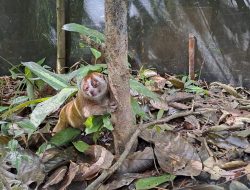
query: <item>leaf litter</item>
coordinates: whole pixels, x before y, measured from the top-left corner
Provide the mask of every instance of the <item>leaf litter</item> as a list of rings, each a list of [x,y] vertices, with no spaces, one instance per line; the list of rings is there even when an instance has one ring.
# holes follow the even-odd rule
[[[145,92],[146,96],[142,96],[144,88],[133,80],[133,99],[137,101],[135,114],[138,121],[150,122],[162,118],[187,110],[194,109],[194,114],[172,120],[170,122],[154,125],[142,131],[139,137],[139,144],[136,152],[130,154],[114,174],[99,187],[99,189],[117,189],[121,188],[140,189],[248,189],[250,185],[250,172],[249,168],[250,162],[249,126],[250,122],[250,92],[243,88],[237,88],[217,82],[213,82],[209,85],[200,81],[185,81],[169,75],[162,76],[151,70],[145,70],[143,77],[135,76],[136,80],[143,84],[151,91],[157,93],[157,99],[150,91]],[[0,182],[6,189],[14,187],[30,188],[31,184],[35,182],[33,189],[40,187],[47,189],[57,188],[62,189],[71,189],[77,180],[86,184],[94,180],[102,171],[106,170],[118,159],[113,155],[112,138],[108,132],[102,132],[96,145],[83,134],[76,136],[72,133],[70,140],[51,137],[55,146],[50,148],[51,135],[48,130],[44,130],[44,126],[50,126],[56,123],[57,113],[48,115],[44,121],[40,121],[37,132],[30,135],[18,125],[16,118],[21,121],[28,118],[29,111],[23,111],[28,108],[23,109],[15,113],[10,126],[6,120],[1,120],[1,133],[0,137],[1,147],[1,154],[0,161],[1,165],[0,176]],[[0,89],[1,105],[0,114],[4,113],[5,107],[10,106],[12,97],[27,95],[24,90],[16,91],[20,84],[20,80],[9,77],[1,77],[2,84]],[[91,145],[82,151],[78,151],[71,142],[76,142],[80,140]],[[22,145],[14,150],[9,147],[12,137]],[[12,153],[17,152],[20,158],[13,162]],[[33,161],[27,162],[26,156]],[[14,133],[10,136],[11,128]],[[38,147],[45,150],[38,151]],[[162,115],[159,117],[159,110]],[[147,95],[153,99],[147,98]]]

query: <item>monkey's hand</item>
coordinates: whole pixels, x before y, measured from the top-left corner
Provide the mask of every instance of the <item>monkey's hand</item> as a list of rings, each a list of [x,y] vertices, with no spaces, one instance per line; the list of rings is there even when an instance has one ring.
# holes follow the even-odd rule
[[[115,112],[117,110],[118,104],[114,101],[110,101],[109,103],[108,110],[106,110],[110,113]]]

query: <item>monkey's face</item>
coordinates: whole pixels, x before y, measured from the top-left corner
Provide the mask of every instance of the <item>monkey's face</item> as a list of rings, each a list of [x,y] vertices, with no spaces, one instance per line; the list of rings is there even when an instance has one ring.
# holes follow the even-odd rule
[[[108,83],[106,78],[103,74],[95,72],[86,76],[83,80],[81,85],[81,89],[83,93],[84,97],[88,98],[89,99],[96,100],[100,100],[107,94],[108,88]]]

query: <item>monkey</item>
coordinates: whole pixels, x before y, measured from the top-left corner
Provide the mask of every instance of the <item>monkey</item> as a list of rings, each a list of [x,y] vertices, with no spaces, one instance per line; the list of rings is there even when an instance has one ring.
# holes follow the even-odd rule
[[[108,113],[114,112],[117,106],[117,104],[112,100],[111,96],[107,77],[103,73],[93,72],[84,77],[81,82],[80,88],[75,99],[66,104],[61,110],[58,121],[52,132],[54,134],[68,127],[83,129],[83,124],[88,117],[95,115],[102,115]]]

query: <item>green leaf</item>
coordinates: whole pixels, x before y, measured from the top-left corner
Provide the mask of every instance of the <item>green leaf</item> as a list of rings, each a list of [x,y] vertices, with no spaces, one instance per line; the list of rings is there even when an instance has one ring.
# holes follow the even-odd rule
[[[56,95],[37,105],[33,111],[30,116],[30,120],[36,128],[39,126],[46,117],[47,116],[52,113],[59,109],[59,108],[67,99],[70,96],[77,91],[77,88],[73,87],[68,87],[70,88],[65,88],[63,89]]]
[[[14,105],[15,104],[19,104],[24,102],[28,100],[30,98],[26,96],[18,96],[20,97],[16,97],[16,98],[11,100],[11,104]]]
[[[51,145],[47,143],[43,143],[38,149],[36,153],[38,155],[42,154],[43,153],[48,149],[52,148],[52,146]]]
[[[84,66],[70,73],[65,75],[65,79],[66,77],[68,82],[69,81],[73,78],[75,77],[79,80],[83,78],[85,76],[91,71],[95,71],[100,72],[108,67],[107,66],[106,64],[96,64],[94,65],[90,65]]]
[[[31,134],[32,133],[36,130],[36,127],[29,121],[31,120],[25,119],[24,120],[17,122],[18,126],[24,129],[27,133]]]
[[[154,188],[161,184],[169,181],[173,181],[175,178],[175,176],[170,174],[166,174],[161,176],[156,177],[152,177],[141,179],[140,179],[135,183],[136,185],[136,190],[145,190]]]
[[[27,67],[36,75],[51,86],[52,87],[57,90],[59,90],[69,86],[69,83],[65,80],[63,76],[56,74],[47,70],[38,64],[34,62],[23,62],[22,64]]]
[[[42,65],[44,62],[46,58],[42,58],[41,60],[37,61],[37,64]]]
[[[8,109],[10,107],[4,106],[0,106],[0,113]]]
[[[70,24],[65,24],[62,29],[68,31],[77,32],[81,34],[83,34],[90,37],[91,38],[96,42],[98,43],[106,41],[105,40],[105,36],[101,33],[96,30],[91,29],[79,24],[73,23],[68,23]]]
[[[101,57],[101,52],[93,48],[90,48],[90,49],[96,60]]]
[[[143,118],[146,118],[147,117],[145,112],[143,110],[138,103],[138,101],[133,98],[131,98],[131,101],[132,111],[135,116],[137,115]]]
[[[137,81],[134,79],[130,79],[130,86],[132,90],[136,91],[141,94],[147,97],[151,98],[155,100],[158,100],[158,98],[157,94],[156,94],[151,91],[141,83]]]
[[[61,146],[66,144],[70,142],[74,139],[79,135],[81,134],[81,130],[74,128],[67,128],[57,133],[50,139],[49,143],[56,146]]]
[[[78,151],[81,152],[85,152],[89,147],[90,146],[86,143],[82,141],[76,141],[78,142],[73,142],[73,144]]]
[[[26,107],[30,105],[36,104],[42,102],[46,100],[48,100],[48,98],[42,98],[38,99],[25,102],[14,107],[5,112],[1,115],[0,114],[0,118],[6,118],[10,115],[17,111]]]
[[[103,123],[102,116],[91,116],[89,117],[88,117],[84,124],[85,124],[86,128],[85,129],[85,133],[88,134],[94,133],[98,131],[100,131],[100,130],[103,125]]]
[[[32,76],[31,70],[27,67],[25,67],[25,74],[26,78],[25,76],[26,85],[26,89],[29,100],[33,100],[34,98],[34,82],[31,80]]]
[[[157,120],[161,119],[164,113],[164,110],[162,109],[160,109],[157,114]]]
[[[111,131],[114,129],[111,121],[109,116],[107,115],[108,116],[104,116],[103,119],[103,126],[107,129]]]

